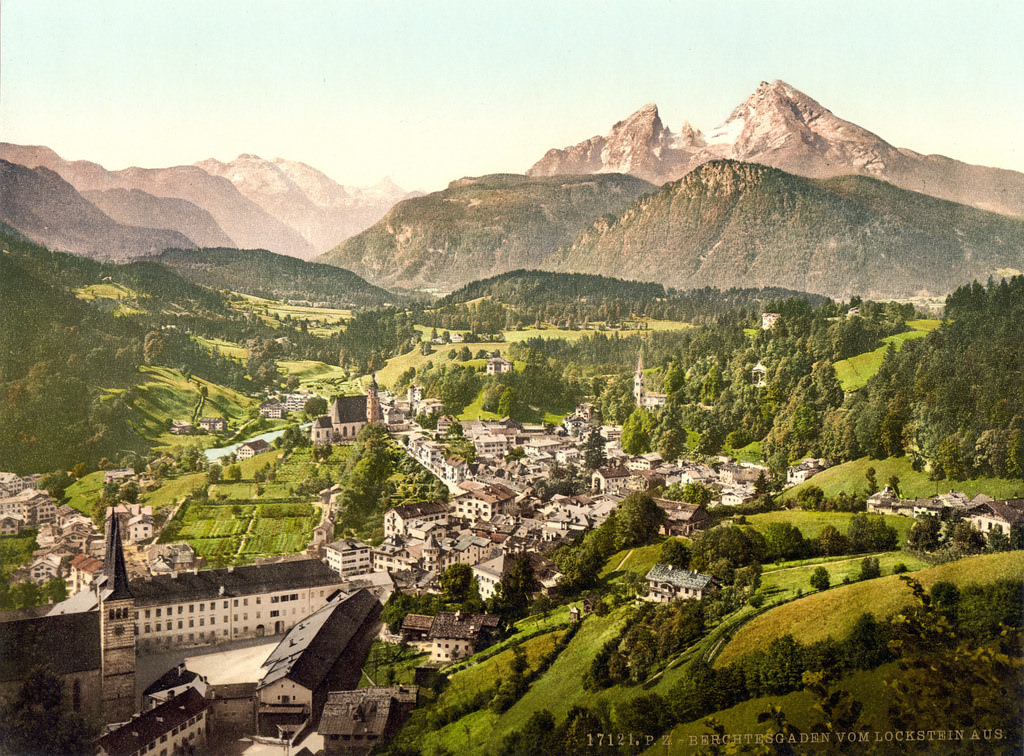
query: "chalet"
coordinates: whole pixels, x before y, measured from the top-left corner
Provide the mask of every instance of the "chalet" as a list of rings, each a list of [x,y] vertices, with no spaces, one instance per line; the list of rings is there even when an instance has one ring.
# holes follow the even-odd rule
[[[511,372],[513,368],[513,363],[503,357],[497,356],[488,360],[486,367],[486,375],[496,375]]]
[[[226,431],[227,427],[227,423],[225,419],[216,417],[208,417],[206,418],[202,418],[199,423],[200,428],[211,433],[220,433]]]
[[[665,519],[659,532],[672,536],[691,536],[710,527],[711,523],[711,518],[707,510],[692,504],[659,498],[654,498],[655,503],[665,512]]]
[[[657,469],[662,463],[662,459],[658,453],[649,453],[640,456],[628,458],[625,465],[627,469],[634,471],[648,471]]]
[[[766,478],[770,478],[770,471],[765,467],[749,464],[743,464],[725,463],[720,466],[719,473],[719,478],[722,483],[726,485],[747,485],[755,483],[763,472]]]
[[[665,564],[657,564],[646,574],[649,590],[648,595],[642,598],[648,601],[666,603],[679,599],[700,599],[715,589],[714,580],[711,576],[687,570],[677,569]]]
[[[416,643],[427,641],[430,630],[433,623],[434,617],[429,615],[407,614],[403,620],[401,631],[402,638],[407,642]]]
[[[347,538],[335,541],[327,545],[325,549],[325,555],[328,566],[342,576],[371,572],[371,559],[369,546],[353,539]]]
[[[170,433],[176,435],[190,435],[194,433],[194,427],[191,422],[180,420],[175,420],[171,422]]]
[[[474,448],[477,456],[504,456],[508,450],[508,437],[504,435],[490,434],[482,434],[474,437]]]
[[[362,661],[365,657],[376,631],[375,623],[381,608],[376,598],[367,591],[362,590],[348,596],[339,596],[293,626],[263,664],[264,673],[257,685],[258,709],[258,728],[261,734],[280,737],[284,732],[295,732],[310,718],[315,725],[326,703],[328,691],[354,688],[359,681]]]
[[[759,362],[752,369],[752,373],[751,377],[752,383],[755,387],[763,387],[767,385],[767,368],[763,364]]]
[[[255,440],[244,443],[237,447],[236,451],[237,459],[242,460],[249,459],[257,455],[271,451],[272,447],[268,442],[262,439],[255,439]]]
[[[188,688],[183,693],[152,709],[134,717],[128,722],[101,737],[97,742],[98,756],[133,756],[137,754],[166,754],[189,753],[203,750],[207,740],[209,703],[200,692],[193,688]]]
[[[769,330],[774,327],[781,317],[781,314],[777,313],[772,313],[764,312],[761,317],[761,330]]]
[[[415,707],[417,698],[417,688],[408,686],[362,688],[357,690],[329,692],[317,732],[323,737],[325,756],[367,756],[378,746],[390,740],[408,718]]]
[[[119,469],[108,470],[104,472],[104,485],[114,482],[121,482],[131,480],[135,480],[137,477],[135,471],[131,468],[121,468]]]
[[[870,495],[867,499],[866,506],[867,511],[871,513],[896,514],[900,508],[900,499],[893,489],[887,485],[884,489],[875,493]]]
[[[470,656],[488,646],[493,640],[497,632],[500,618],[496,615],[484,615],[443,612],[434,617],[428,637],[432,662],[449,662]]]
[[[444,415],[438,419],[436,430],[439,435],[447,435],[451,426],[460,422],[452,415]]]

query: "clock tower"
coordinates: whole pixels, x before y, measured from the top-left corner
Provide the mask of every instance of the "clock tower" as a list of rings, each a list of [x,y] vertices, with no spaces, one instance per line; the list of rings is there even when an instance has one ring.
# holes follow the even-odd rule
[[[106,550],[104,564],[105,579],[99,587],[102,693],[104,718],[107,723],[128,721],[135,712],[136,647],[135,639],[135,600],[130,590],[121,539],[118,517],[111,511],[107,517]]]

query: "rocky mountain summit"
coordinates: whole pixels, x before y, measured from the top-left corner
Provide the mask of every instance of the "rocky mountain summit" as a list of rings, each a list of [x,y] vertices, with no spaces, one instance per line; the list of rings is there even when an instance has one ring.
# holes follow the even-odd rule
[[[606,137],[595,136],[572,147],[550,150],[528,171],[528,175],[543,176],[583,173],[625,172],[659,184],[679,178],[708,161],[721,158],[758,163],[803,176],[822,178],[852,174],[873,176],[900,187],[1003,214],[1024,215],[1024,173],[971,165],[938,155],[927,156],[894,146],[875,134],[837,116],[809,96],[782,81],[764,82],[721,124],[705,135],[686,123],[677,135],[661,124],[656,105],[645,106],[625,120],[617,123]]]

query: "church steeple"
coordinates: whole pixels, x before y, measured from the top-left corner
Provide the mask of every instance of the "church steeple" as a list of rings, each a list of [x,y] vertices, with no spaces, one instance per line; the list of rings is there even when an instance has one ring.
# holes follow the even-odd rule
[[[107,577],[106,588],[112,592],[105,596],[105,600],[129,599],[134,598],[130,590],[120,531],[119,518],[112,510],[108,519],[108,523],[104,564],[104,572]]]
[[[367,400],[366,419],[367,423],[381,423],[383,418],[378,393],[378,385],[376,379],[376,372],[374,371],[372,375],[371,383],[367,395]]]
[[[633,393],[636,404],[640,407],[644,407],[646,394],[644,381],[642,349],[638,356],[638,360],[636,370],[634,376]]]

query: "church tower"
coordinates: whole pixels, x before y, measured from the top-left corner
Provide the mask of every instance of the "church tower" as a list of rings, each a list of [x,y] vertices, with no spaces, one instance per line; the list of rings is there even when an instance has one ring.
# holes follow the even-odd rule
[[[367,397],[366,419],[367,423],[381,423],[383,418],[381,411],[378,393],[378,385],[376,379],[376,374],[374,371]]]
[[[638,407],[644,407],[646,395],[644,383],[642,352],[638,356],[637,365],[633,383],[633,396]]]
[[[108,516],[104,571],[106,578],[99,588],[102,693],[104,718],[107,723],[128,721],[135,712],[136,645],[135,628],[135,601],[130,589],[123,551],[118,517],[111,511]]]

